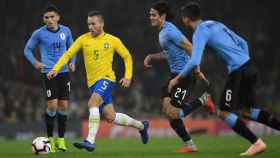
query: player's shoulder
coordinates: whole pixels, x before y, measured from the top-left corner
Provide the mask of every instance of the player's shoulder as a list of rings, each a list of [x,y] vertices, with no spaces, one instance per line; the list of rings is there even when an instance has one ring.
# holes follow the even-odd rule
[[[92,37],[90,32],[86,32],[88,33],[85,33],[81,35],[76,39],[78,40],[85,40],[93,38]]]
[[[166,21],[164,25],[164,27],[166,27],[168,29],[177,29],[177,28],[172,22]]]
[[[112,42],[117,42],[121,41],[121,39],[115,35],[109,34],[110,33],[105,33],[104,36],[106,39]]]
[[[219,26],[217,27],[222,26],[224,25],[220,22],[213,20],[206,20],[202,22],[201,22],[198,27],[198,29],[210,29],[214,27],[214,26],[216,27]]]
[[[164,26],[161,32],[162,34],[166,34],[166,35],[170,34],[174,34],[181,33],[181,31],[171,22],[167,22],[169,21],[165,22]]]
[[[35,37],[35,36],[38,37],[42,34],[43,34],[46,29],[46,26],[42,26],[33,31],[32,36]]]
[[[117,36],[109,33],[104,33],[105,38],[107,38],[115,40],[119,39]]]
[[[40,27],[35,30],[34,30],[33,34],[38,34],[44,32],[46,30],[46,26],[42,26]]]
[[[59,24],[60,29],[64,30],[69,31],[71,32],[69,27],[65,25],[60,24],[60,26]]]

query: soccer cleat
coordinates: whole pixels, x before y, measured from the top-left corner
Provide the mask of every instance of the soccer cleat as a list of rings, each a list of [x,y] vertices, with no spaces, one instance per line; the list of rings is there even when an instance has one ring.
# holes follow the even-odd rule
[[[51,153],[55,153],[57,150],[57,148],[55,142],[55,138],[51,137],[47,138],[49,139],[51,146],[51,150],[50,151]]]
[[[181,147],[176,150],[177,153],[188,153],[197,152],[198,151],[196,146],[194,145],[185,145]]]
[[[212,114],[216,113],[216,107],[213,101],[211,96],[209,95],[207,99],[207,101],[205,105],[205,106],[210,113]]]
[[[216,113],[217,109],[216,111],[216,107],[212,99],[211,95],[206,92],[200,97],[200,99],[202,103],[204,107],[205,106],[208,111],[212,114]]]
[[[148,132],[149,126],[149,122],[148,121],[144,121],[142,122],[144,126],[144,129],[143,130],[139,130],[140,136],[141,134],[141,139],[143,144],[147,144],[149,140],[149,136]]]
[[[260,139],[258,139],[256,143],[252,144],[246,152],[240,154],[240,156],[253,156],[261,153],[265,151],[266,149],[266,144]]]
[[[64,138],[57,138],[56,141],[56,146],[58,150],[65,152],[67,149]]]
[[[96,146],[94,145],[96,144],[93,144],[86,140],[82,141],[84,142],[77,142],[73,143],[74,146],[79,149],[85,149],[90,152],[94,151]]]

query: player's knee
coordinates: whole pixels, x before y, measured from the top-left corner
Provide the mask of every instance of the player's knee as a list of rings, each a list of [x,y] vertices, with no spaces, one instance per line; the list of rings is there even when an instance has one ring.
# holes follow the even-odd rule
[[[47,105],[48,110],[52,111],[56,111],[58,107],[57,102],[55,101],[49,101],[48,100]]]
[[[56,99],[51,99],[47,101],[47,104],[50,105],[57,105],[58,104],[58,100]]]
[[[105,118],[108,123],[113,123],[115,119],[116,115],[114,114],[109,114],[105,115]]]
[[[171,105],[170,105],[166,106],[166,107],[162,109],[163,114],[164,112],[165,117],[167,117],[169,119],[178,119],[179,118],[178,111],[176,108]]]
[[[162,99],[162,104],[165,105],[169,105],[170,103],[171,98],[167,97],[166,97]]]
[[[88,103],[88,106],[91,107],[97,107],[103,103],[103,101],[100,95],[95,93],[93,94],[92,95]]]
[[[58,109],[66,110],[68,107],[68,100],[58,100]]]
[[[218,113],[218,116],[222,119],[228,118],[227,117],[230,113],[230,112],[222,110]]]
[[[97,101],[95,100],[89,100],[88,105],[90,108],[93,107],[98,107],[99,105]]]
[[[244,117],[249,118],[251,114],[251,109],[248,107],[244,107],[240,112],[239,114]]]

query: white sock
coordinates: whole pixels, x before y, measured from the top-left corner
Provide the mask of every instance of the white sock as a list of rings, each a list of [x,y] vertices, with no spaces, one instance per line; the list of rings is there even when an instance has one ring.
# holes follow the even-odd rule
[[[100,117],[99,108],[97,107],[91,107],[89,110],[90,113],[89,114],[88,126],[89,126],[88,132],[88,136],[86,140],[93,144],[94,142],[95,144],[95,139],[97,132],[99,128],[100,121]]]
[[[122,113],[116,113],[116,116],[114,122],[115,124],[123,126],[128,126],[136,128],[140,130],[143,130],[144,128],[144,126],[142,122],[134,119],[127,115]]]

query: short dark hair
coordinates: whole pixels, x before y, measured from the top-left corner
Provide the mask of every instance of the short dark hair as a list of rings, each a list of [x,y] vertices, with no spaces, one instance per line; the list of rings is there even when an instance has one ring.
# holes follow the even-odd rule
[[[166,20],[173,20],[173,18],[174,18],[170,8],[167,2],[163,1],[158,1],[160,2],[157,2],[153,4],[152,4],[151,8],[152,8],[158,11],[159,15],[162,16],[164,14],[166,14]]]
[[[100,11],[97,10],[93,10],[88,12],[88,17],[97,16],[98,16],[103,20],[104,20],[103,15]]]
[[[59,12],[56,6],[52,4],[47,5],[44,9],[43,12],[43,14],[44,14],[48,12],[52,12],[52,11],[57,13],[58,15],[59,13]]]
[[[182,7],[181,8],[180,13],[181,11],[181,16],[183,17],[187,17],[193,20],[197,20],[197,19],[201,18],[201,9],[199,3],[195,2],[190,2],[186,4]]]

